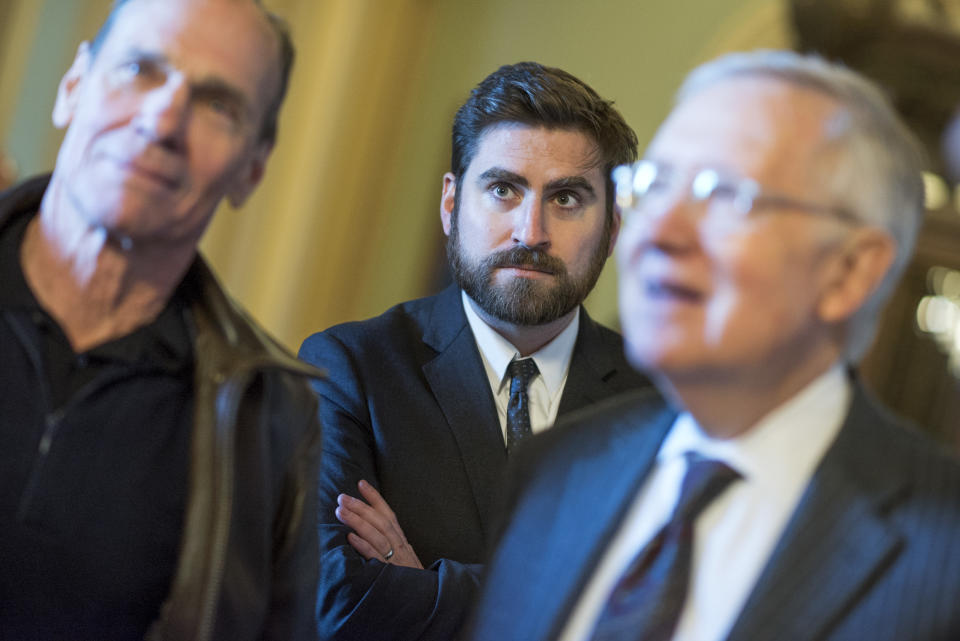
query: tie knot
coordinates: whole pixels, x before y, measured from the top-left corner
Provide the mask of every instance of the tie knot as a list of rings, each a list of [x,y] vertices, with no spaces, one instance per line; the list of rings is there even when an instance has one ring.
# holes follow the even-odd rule
[[[537,375],[539,371],[534,359],[530,358],[512,360],[508,366],[507,371],[511,378],[511,394],[518,385],[521,390],[526,390],[533,377]]]
[[[670,521],[682,521],[691,522],[736,479],[740,478],[740,474],[721,461],[708,459],[695,452],[688,452],[686,456],[688,465],[686,474],[682,484],[680,497]]]

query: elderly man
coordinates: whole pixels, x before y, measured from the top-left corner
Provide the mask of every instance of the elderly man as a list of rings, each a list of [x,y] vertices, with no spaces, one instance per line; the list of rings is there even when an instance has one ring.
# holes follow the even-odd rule
[[[960,465],[878,406],[849,371],[868,345],[879,310],[909,258],[923,209],[920,166],[913,140],[877,89],[851,71],[788,52],[759,52],[722,58],[693,72],[641,161],[618,175],[618,199],[624,207],[624,231],[618,256],[622,322],[630,362],[650,372],[671,406],[649,396],[618,400],[535,443],[519,462],[513,517],[500,542],[475,619],[474,640],[727,639],[932,640],[960,638]]]
[[[252,0],[119,0],[93,43],[83,43],[59,87],[52,120],[66,131],[52,176],[33,179],[3,194],[0,204],[0,374],[0,523],[0,638],[17,639],[313,639],[317,555],[312,471],[320,436],[307,377],[318,373],[286,354],[229,301],[197,253],[197,243],[223,197],[240,205],[260,181],[271,148],[293,54],[288,33],[277,19]]]
[[[455,637],[476,592],[477,574],[497,516],[507,456],[527,434],[549,428],[556,416],[647,383],[623,359],[621,337],[592,321],[580,305],[595,283],[617,237],[620,216],[614,212],[609,171],[617,163],[636,157],[636,138],[619,113],[580,80],[563,71],[529,62],[502,67],[479,84],[454,121],[451,171],[444,176],[440,212],[455,285],[436,296],[404,303],[373,319],[335,327],[306,339],[300,356],[331,371],[330,380],[319,382],[325,458],[320,478],[321,581],[318,607],[321,637],[342,640],[413,639],[446,641]]]

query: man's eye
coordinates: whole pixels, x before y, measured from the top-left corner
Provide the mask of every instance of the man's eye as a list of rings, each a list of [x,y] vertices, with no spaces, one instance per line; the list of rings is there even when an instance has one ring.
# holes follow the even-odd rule
[[[711,169],[705,169],[695,175],[691,184],[692,196],[698,200],[708,200],[730,201],[737,197],[739,190],[739,182],[723,177],[718,171]]]
[[[207,105],[211,111],[221,116],[232,119],[236,118],[238,111],[234,105],[229,101],[216,98],[212,98],[207,101]]]
[[[504,199],[512,197],[513,192],[512,188],[508,185],[503,183],[497,183],[491,187],[492,194],[498,198]]]
[[[555,197],[555,202],[562,207],[570,208],[579,206],[580,200],[576,193],[570,192],[560,192]]]
[[[709,192],[708,198],[723,201],[730,201],[737,198],[739,191],[737,185],[732,183],[718,182]]]
[[[122,82],[135,82],[140,83],[147,82],[160,81],[162,74],[160,68],[155,64],[148,61],[135,60],[125,62],[117,67],[115,77]]]
[[[658,174],[649,180],[645,188],[644,193],[650,193],[657,194],[670,188],[671,181],[664,175]]]
[[[153,75],[156,71],[155,66],[147,62],[139,61],[130,61],[123,66],[122,71],[131,77],[144,76]]]

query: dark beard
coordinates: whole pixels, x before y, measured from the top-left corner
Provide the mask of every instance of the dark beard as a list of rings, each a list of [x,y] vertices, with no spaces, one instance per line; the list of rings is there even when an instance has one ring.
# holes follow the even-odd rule
[[[451,217],[451,228],[447,243],[447,254],[454,280],[482,310],[501,321],[520,326],[534,326],[546,324],[566,315],[582,303],[594,286],[606,261],[611,227],[606,226],[598,247],[594,250],[587,271],[579,278],[571,277],[563,261],[544,252],[522,246],[493,253],[472,264],[463,254],[457,222],[458,212],[454,211]],[[493,285],[494,270],[503,267],[528,267],[553,274],[554,283],[517,277],[504,285]]]

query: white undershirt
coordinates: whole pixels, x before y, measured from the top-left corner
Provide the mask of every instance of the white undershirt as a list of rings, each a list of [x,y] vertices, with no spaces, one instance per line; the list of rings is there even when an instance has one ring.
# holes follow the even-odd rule
[[[685,452],[694,451],[728,464],[743,476],[707,507],[695,523],[691,586],[673,639],[687,641],[717,641],[726,638],[821,459],[839,431],[849,407],[851,388],[842,366],[830,369],[739,437],[725,440],[713,439],[703,432],[689,414],[683,413],[677,419],[660,448],[654,468],[638,493],[621,528],[613,539],[584,590],[559,641],[580,641],[588,639],[610,592],[626,566],[668,519],[679,497],[681,483],[686,470]]]
[[[579,310],[565,329],[545,346],[531,355],[540,372],[532,379],[528,387],[531,428],[534,433],[544,431],[554,423],[567,377],[573,350],[579,327]],[[461,291],[464,310],[481,356],[494,398],[502,431],[506,442],[506,411],[509,399],[510,376],[506,373],[508,365],[515,358],[521,358],[519,351],[508,341],[483,321],[475,311],[466,293]]]

